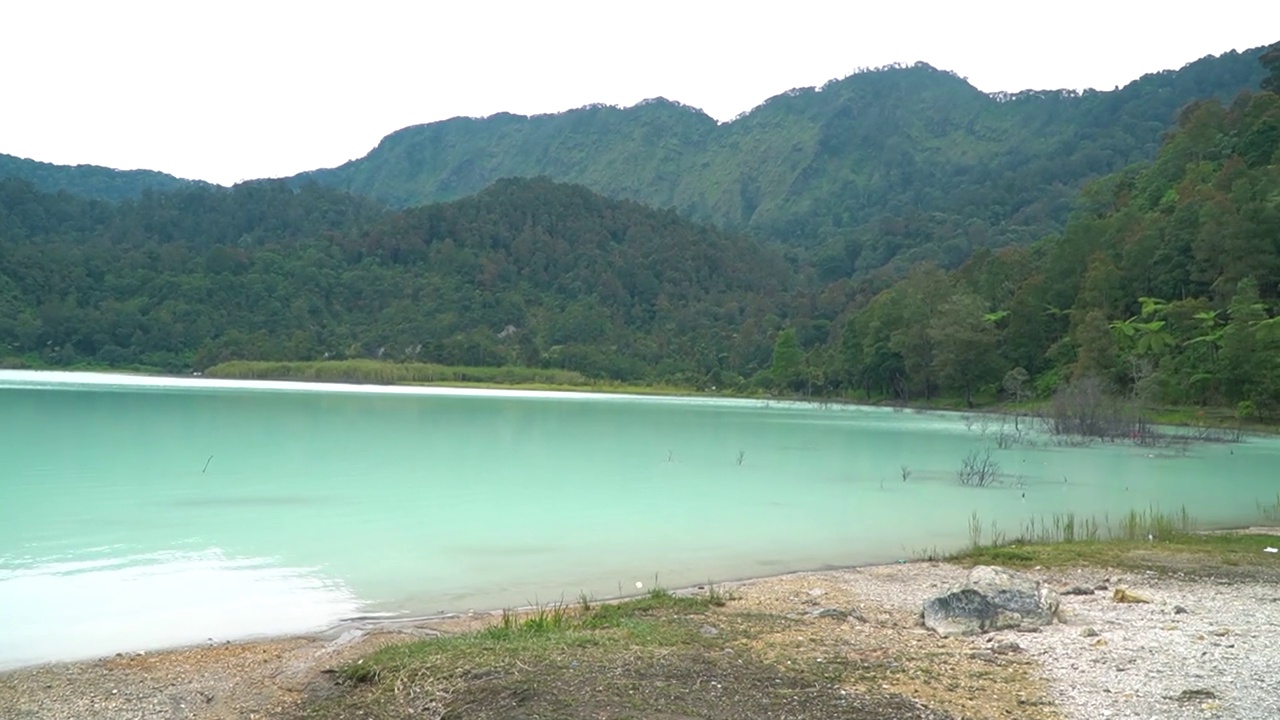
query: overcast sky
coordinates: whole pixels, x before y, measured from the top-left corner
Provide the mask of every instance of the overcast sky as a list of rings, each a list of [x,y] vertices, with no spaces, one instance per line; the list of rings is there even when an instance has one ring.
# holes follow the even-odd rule
[[[596,102],[625,105],[658,95],[701,108],[723,121],[788,88],[817,85],[861,67],[920,60],[959,73],[983,91],[1059,88],[1112,89],[1148,72],[1179,67],[1202,56],[1280,41],[1280,2],[1219,0],[1189,13],[1177,3],[1125,0],[1059,2],[854,2],[791,0],[771,3],[647,0],[643,2],[539,0],[519,2],[402,2],[354,0],[345,3],[218,0],[113,1],[0,0],[0,152],[49,162],[153,169],[224,184],[330,166],[364,155],[386,134],[402,127],[462,115],[554,112]]]

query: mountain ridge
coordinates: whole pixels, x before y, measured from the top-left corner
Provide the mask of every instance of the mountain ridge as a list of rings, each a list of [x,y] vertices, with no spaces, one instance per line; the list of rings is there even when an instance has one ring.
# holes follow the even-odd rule
[[[731,121],[720,122],[693,106],[657,96],[624,108],[598,103],[567,111],[524,116],[506,112],[480,118],[463,116],[394,130],[360,159],[283,178],[294,188],[313,182],[401,208],[460,199],[508,177],[540,177],[583,186],[610,197],[676,210],[690,219],[812,252],[824,281],[887,268],[897,271],[926,260],[953,269],[977,250],[1026,243],[1062,230],[1077,193],[1088,181],[1141,161],[1150,161],[1181,107],[1202,97],[1226,101],[1242,90],[1256,89],[1263,75],[1258,48],[1207,56],[1176,69],[1149,73],[1113,91],[1028,90],[1012,93],[984,93],[959,75],[922,62],[865,70],[815,86],[777,93]],[[170,176],[88,174],[71,167],[61,180],[30,177],[43,189],[114,200],[188,183]],[[112,178],[129,180],[114,187],[100,186]],[[59,167],[44,165],[46,176]]]
[[[18,156],[0,153],[0,178],[11,177],[28,180],[40,190],[47,192],[67,191],[88,199],[115,201],[136,197],[146,190],[163,192],[188,187],[214,185],[205,181],[182,178],[158,171],[143,169],[117,169],[93,164],[61,165]]]
[[[372,197],[393,207],[451,200],[470,194],[500,178],[541,176],[589,187],[608,196],[676,209],[691,219],[793,245],[826,247],[834,276],[930,259],[953,268],[975,249],[1030,241],[1062,228],[1074,194],[1089,180],[1152,157],[1180,107],[1202,97],[1226,101],[1241,90],[1256,89],[1262,77],[1257,49],[1201,58],[1179,69],[1150,73],[1115,91],[1028,90],[1015,93],[983,93],[959,76],[924,63],[878,69],[773,96],[732,121],[721,123],[694,107],[659,97],[625,108],[598,104],[560,113],[525,116],[506,113],[480,118],[457,118],[403,128],[387,135],[363,158],[286,178],[295,184],[311,181]],[[975,221],[986,223],[987,229],[967,227]]]

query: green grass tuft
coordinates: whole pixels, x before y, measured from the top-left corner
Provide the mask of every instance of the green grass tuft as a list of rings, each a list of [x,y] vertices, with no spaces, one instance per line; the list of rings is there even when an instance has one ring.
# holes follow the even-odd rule
[[[1278,493],[1274,502],[1257,501],[1258,515],[1266,522],[1275,523],[1280,522],[1280,493]]]
[[[543,606],[536,606],[533,610],[523,613],[504,609],[499,623],[481,631],[481,635],[496,639],[512,635],[534,635],[561,632],[570,628],[571,619],[568,610],[562,602]]]

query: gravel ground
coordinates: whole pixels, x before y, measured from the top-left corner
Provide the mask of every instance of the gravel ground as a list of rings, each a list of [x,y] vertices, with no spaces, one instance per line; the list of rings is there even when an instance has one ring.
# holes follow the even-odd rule
[[[1106,585],[1108,590],[1085,595],[1062,595],[1065,621],[1034,633],[1003,632],[976,638],[938,639],[914,623],[923,601],[964,579],[967,570],[938,563],[911,564],[798,574],[734,584],[729,588],[737,598],[728,608],[806,617],[825,607],[856,608],[861,619],[842,621],[813,620],[798,628],[794,637],[769,638],[770,649],[779,653],[841,653],[854,658],[883,658],[893,672],[865,677],[966,718],[1000,717],[1132,720],[1275,720],[1280,718],[1280,585],[1273,582],[1184,580],[1138,573],[1116,574],[1101,570],[1033,573],[1058,588]],[[91,662],[58,664],[0,674],[0,718],[7,720],[170,720],[274,718],[290,714],[302,700],[333,686],[324,671],[384,644],[438,632],[466,630],[480,619],[428,624],[419,623],[327,635],[119,656]],[[1110,590],[1119,586],[1150,599],[1150,604],[1113,603]]]
[[[1110,573],[1096,569],[1033,574],[1057,588],[1107,586],[1108,590],[1085,595],[1062,595],[1065,621],[1034,633],[1006,632],[961,640],[979,653],[1012,641],[1019,649],[1014,652],[1037,663],[1039,675],[1049,682],[1048,693],[1063,716],[1072,720],[1204,720],[1280,720],[1280,584],[1265,582],[1183,580],[1142,573]],[[922,563],[798,575],[793,580],[818,588],[846,588],[861,606],[878,606],[916,613],[925,599],[964,579],[967,571],[950,565]],[[1119,586],[1150,600],[1149,604],[1115,603],[1110,592]],[[751,594],[754,583],[745,583],[742,590]]]

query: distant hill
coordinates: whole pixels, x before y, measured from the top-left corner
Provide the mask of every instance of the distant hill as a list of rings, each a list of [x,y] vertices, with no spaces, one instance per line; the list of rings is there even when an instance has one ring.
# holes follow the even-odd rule
[[[632,202],[608,199],[582,188],[541,179],[504,180],[470,198],[392,213],[363,198],[312,185],[296,191],[281,182],[261,181],[225,189],[191,188],[114,204],[37,191],[26,181],[0,178],[0,355],[35,364],[136,364],[184,371],[230,360],[302,360],[368,357],[479,366],[519,365],[558,368],[623,380],[678,376],[692,383],[719,372],[750,376],[769,364],[774,334],[795,302],[801,280],[779,254],[757,242]]]
[[[825,248],[819,257],[819,272],[828,280],[892,263],[935,260],[945,267],[958,266],[974,249],[1030,241],[1062,227],[1075,194],[1089,180],[1154,156],[1179,108],[1197,98],[1229,99],[1243,89],[1256,89],[1263,75],[1258,49],[1203,58],[1178,70],[1147,75],[1118,90],[1103,92],[1031,91],[1014,94],[985,95],[958,76],[923,64],[861,72],[816,88],[795,90],[774,97],[730,123],[720,124],[697,109],[659,98],[628,108],[591,106],[556,114],[529,117],[501,114],[482,119],[460,118],[402,129],[384,138],[367,156],[335,168],[302,173],[293,182],[311,181],[369,196],[397,208],[457,198],[477,192],[503,176],[542,176],[583,185],[607,195],[675,209],[689,217],[794,245]]]
[[[208,184],[203,182],[183,179],[159,172],[147,170],[118,170],[101,166],[87,165],[64,166],[0,154],[0,178],[15,178],[29,181],[40,190],[53,193],[64,191],[84,198],[114,201],[138,197],[145,191],[165,191]]]

